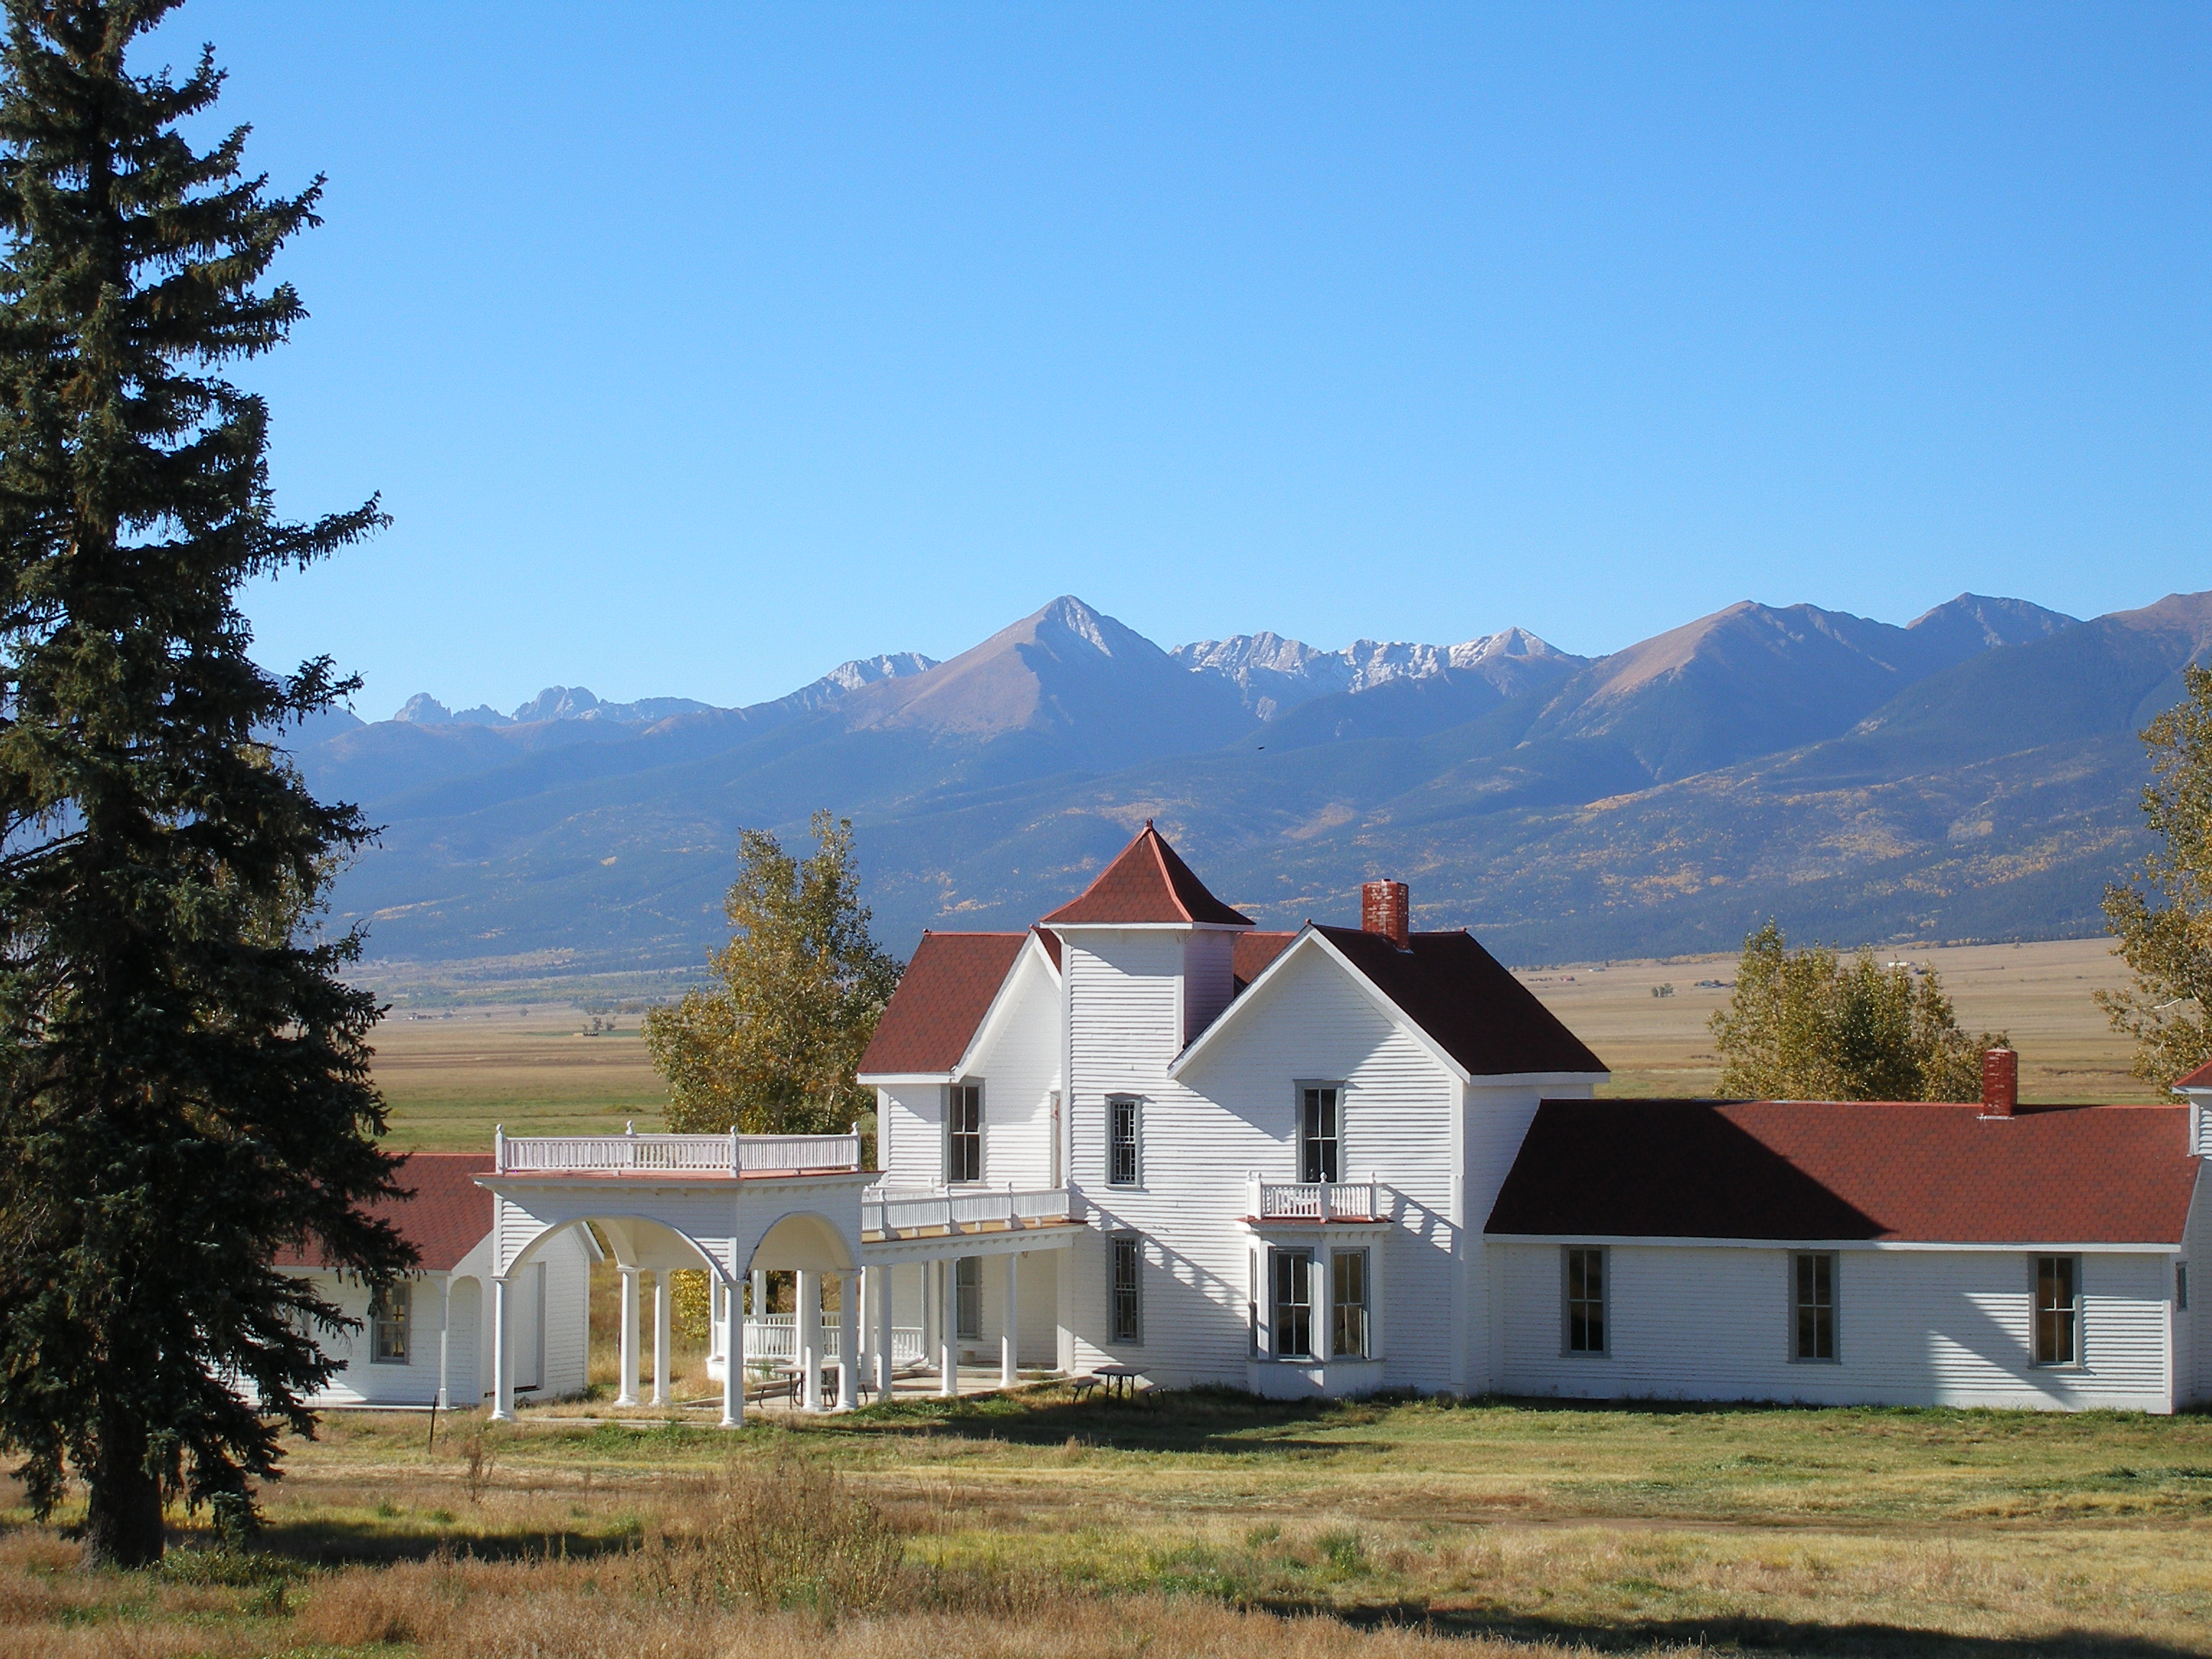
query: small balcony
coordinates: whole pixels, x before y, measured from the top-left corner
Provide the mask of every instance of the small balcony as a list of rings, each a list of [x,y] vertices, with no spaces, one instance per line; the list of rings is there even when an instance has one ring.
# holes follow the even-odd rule
[[[1012,1188],[947,1191],[876,1188],[863,1196],[861,1222],[863,1237],[873,1239],[909,1238],[1017,1231],[1069,1224],[1073,1219],[1070,1190],[1065,1188],[1024,1190]]]
[[[495,1174],[501,1175],[684,1177],[732,1177],[797,1174],[859,1173],[861,1170],[861,1137],[857,1133],[817,1135],[635,1133],[594,1136],[507,1137],[501,1129],[495,1133]]]
[[[1278,1223],[1387,1222],[1392,1218],[1392,1194],[1389,1188],[1373,1178],[1359,1182],[1271,1182],[1254,1176],[1248,1180],[1247,1217],[1253,1221]]]

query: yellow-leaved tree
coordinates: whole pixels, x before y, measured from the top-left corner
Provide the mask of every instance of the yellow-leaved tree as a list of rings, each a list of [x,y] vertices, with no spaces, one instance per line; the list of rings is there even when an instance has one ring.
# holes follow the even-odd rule
[[[1790,950],[1779,927],[1771,921],[1746,941],[1730,1004],[1713,1015],[1710,1026],[1724,1066],[1718,1091],[1727,1097],[1810,1100],[1974,1101],[1981,1097],[1981,1054],[1988,1048],[2009,1046],[2003,1034],[1964,1032],[1936,973],[1880,963],[1866,951],[1847,963],[1820,945]]]
[[[2148,1081],[2166,1085],[2212,1059],[2212,669],[2185,668],[2185,700],[2158,717],[2140,734],[2148,751],[2154,779],[2143,791],[2142,809],[2160,844],[2145,858],[2142,878],[2159,902],[2135,886],[2107,886],[2102,907],[2135,981],[2128,990],[2095,994],[2113,1027],[2136,1041],[2132,1071]]]

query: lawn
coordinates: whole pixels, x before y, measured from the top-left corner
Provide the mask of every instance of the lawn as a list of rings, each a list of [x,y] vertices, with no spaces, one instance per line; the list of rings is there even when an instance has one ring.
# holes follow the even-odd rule
[[[2130,1654],[2212,1651],[2212,1419],[1944,1411],[1571,1409],[1516,1402],[1265,1405],[1230,1393],[1159,1393],[1128,1404],[1074,1401],[1048,1385],[1014,1397],[909,1404],[731,1434],[639,1413],[616,1422],[532,1413],[511,1431],[450,1417],[430,1447],[422,1416],[337,1416],[266,1495],[269,1526],[253,1556],[180,1553],[164,1573],[98,1578],[68,1572],[71,1547],[21,1527],[0,1567],[0,1654],[363,1652],[458,1654],[821,1652],[932,1646],[963,1654],[1470,1653],[1480,1648],[1722,1649],[1823,1654]],[[866,1559],[865,1583],[825,1586],[808,1562]]]

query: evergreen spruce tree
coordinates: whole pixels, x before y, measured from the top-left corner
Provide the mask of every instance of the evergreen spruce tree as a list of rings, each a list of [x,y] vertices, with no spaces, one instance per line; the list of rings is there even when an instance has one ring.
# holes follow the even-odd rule
[[[349,1322],[270,1262],[279,1246],[315,1238],[329,1259],[380,1284],[409,1264],[404,1245],[356,1206],[394,1188],[366,1044],[377,1006],[337,977],[359,941],[318,936],[312,921],[335,863],[367,833],[351,809],[319,805],[264,738],[346,692],[325,659],[281,678],[255,665],[236,594],[247,578],[313,561],[381,523],[376,503],[304,526],[275,517],[266,478],[264,404],[221,379],[222,365],[270,350],[303,313],[291,288],[264,282],[279,246],[313,218],[320,182],[289,198],[242,172],[243,127],[198,152],[177,128],[215,103],[222,80],[207,51],[184,80],[126,69],[125,52],[177,0],[9,0],[0,63],[0,1441],[17,1453],[34,1509],[52,1512],[73,1473],[88,1490],[84,1534],[94,1564],[139,1565],[160,1556],[166,1504],[211,1504],[219,1522],[251,1524],[253,1483],[276,1473],[282,1433],[313,1427],[302,1401],[333,1371],[316,1342]]]

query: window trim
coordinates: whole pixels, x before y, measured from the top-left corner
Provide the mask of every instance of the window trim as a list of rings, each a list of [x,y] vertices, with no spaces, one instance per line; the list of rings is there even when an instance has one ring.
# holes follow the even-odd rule
[[[1321,1363],[1322,1357],[1313,1352],[1313,1277],[1319,1249],[1304,1246],[1276,1246],[1268,1250],[1268,1289],[1270,1316],[1270,1358],[1279,1361],[1303,1364]],[[1304,1302],[1285,1302],[1280,1294],[1281,1269],[1291,1261],[1304,1262]],[[1307,1340],[1302,1348],[1286,1348],[1284,1339],[1298,1315],[1285,1318],[1286,1309],[1301,1311]]]
[[[1143,1246],[1140,1236],[1132,1231],[1119,1231],[1108,1235],[1109,1249],[1109,1297],[1110,1338],[1116,1347],[1143,1347],[1144,1327],[1142,1288],[1144,1271]],[[1122,1316],[1124,1288],[1120,1273],[1126,1251],[1132,1270],[1127,1290],[1129,1318],[1125,1328]]]
[[[1788,1318],[1786,1330],[1790,1364],[1836,1365],[1842,1364],[1840,1320],[1840,1252],[1794,1249],[1787,1254],[1785,1289]],[[1802,1261],[1821,1260],[1828,1262],[1828,1292],[1826,1306],[1830,1354],[1824,1356],[1802,1354],[1800,1351],[1802,1304],[1798,1294],[1799,1264]]]
[[[1312,1079],[1297,1080],[1294,1085],[1293,1120],[1293,1148],[1300,1184],[1340,1184],[1347,1162],[1345,1156],[1346,1102],[1347,1089],[1340,1080]],[[1334,1148],[1335,1172],[1310,1178],[1306,1175],[1308,1140],[1306,1108],[1309,1093],[1325,1091],[1333,1096],[1333,1135],[1316,1138],[1318,1144]]]
[[[2085,1291],[2081,1255],[2068,1252],[2037,1252],[2027,1258],[2030,1307],[2029,1359],[2031,1368],[2045,1370],[2081,1370],[2085,1365],[2086,1341]],[[2042,1267],[2046,1261],[2068,1262],[2072,1290],[2069,1310],[2072,1352],[2068,1358],[2042,1359]]]
[[[2188,1262],[2177,1260],[2174,1264],[2174,1294],[2175,1311],[2185,1314],[2189,1312]]]
[[[984,1180],[984,1089],[981,1079],[947,1085],[945,1097],[945,1170],[946,1185],[981,1183]],[[971,1097],[974,1111],[974,1129],[969,1132],[955,1127],[963,1093]],[[957,1174],[957,1156],[962,1140],[972,1141],[975,1174]]]
[[[1329,1328],[1328,1340],[1330,1361],[1363,1361],[1373,1358],[1372,1321],[1373,1291],[1371,1252],[1366,1246],[1332,1247],[1328,1252]],[[1356,1301],[1340,1295],[1337,1270],[1340,1261],[1357,1258],[1360,1294]],[[1358,1314],[1359,1339],[1356,1348],[1340,1350],[1338,1345],[1344,1312],[1356,1309]]]
[[[1132,1093],[1118,1092],[1106,1097],[1106,1186],[1133,1190],[1144,1187],[1144,1097]],[[1131,1174],[1126,1178],[1119,1177],[1115,1165],[1122,1144],[1116,1133],[1115,1115],[1119,1108],[1125,1106],[1128,1109],[1130,1133],[1127,1143]]]
[[[1599,1245],[1562,1245],[1559,1256],[1559,1347],[1561,1357],[1578,1360],[1595,1360],[1610,1358],[1613,1328],[1611,1311],[1612,1274],[1609,1247]],[[1581,1252],[1596,1255],[1599,1271],[1599,1296],[1595,1298],[1600,1324],[1600,1342],[1597,1346],[1577,1348],[1572,1346],[1574,1300],[1571,1296],[1572,1257]]]
[[[381,1291],[372,1291],[368,1315],[370,1363],[398,1366],[411,1365],[412,1305],[412,1283],[408,1279],[400,1278]],[[391,1355],[384,1352],[386,1328],[397,1328],[399,1352]],[[385,1297],[397,1295],[398,1311],[396,1317],[378,1312]]]

